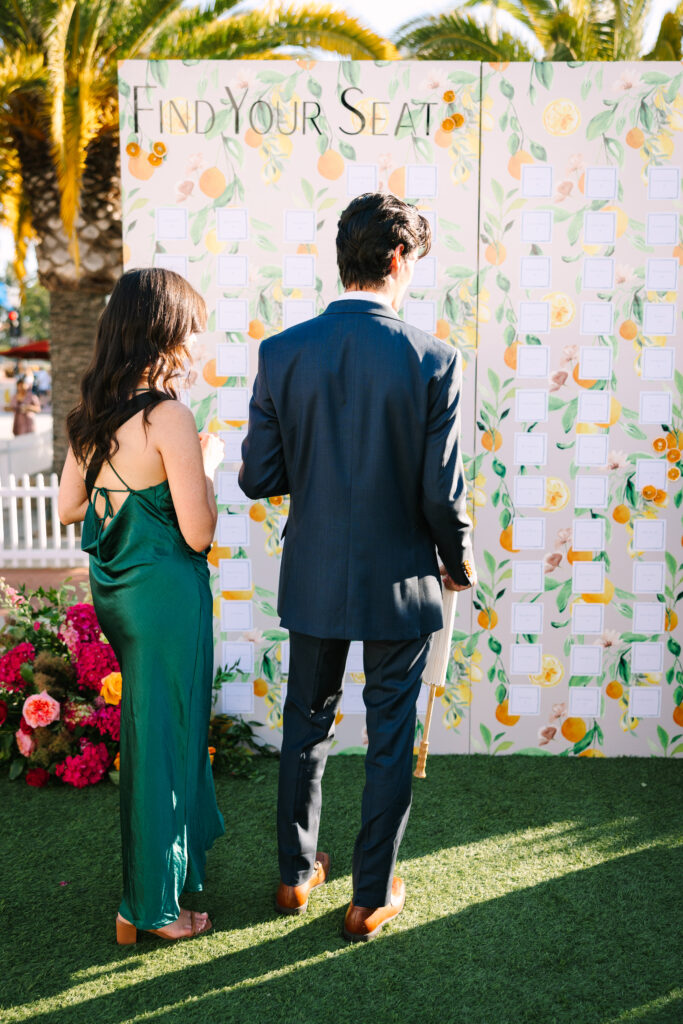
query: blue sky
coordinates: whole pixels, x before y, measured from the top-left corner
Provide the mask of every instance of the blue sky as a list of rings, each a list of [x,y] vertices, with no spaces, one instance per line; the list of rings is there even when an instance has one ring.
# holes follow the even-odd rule
[[[412,0],[373,0],[372,5],[359,2],[337,2],[334,6],[344,10],[360,19],[380,34],[390,36],[401,24],[420,15],[452,10],[454,6],[452,3],[433,5]],[[656,38],[656,29],[663,14],[674,9],[676,5],[676,0],[654,0],[649,24],[645,31],[644,46],[646,51],[651,48]],[[0,227],[0,271],[4,270],[6,264],[12,255],[13,248],[11,234],[5,229]],[[240,10],[255,8],[253,0],[246,0],[233,10]],[[35,260],[28,262],[29,274],[34,272]],[[500,24],[505,25],[506,15],[500,14]]]

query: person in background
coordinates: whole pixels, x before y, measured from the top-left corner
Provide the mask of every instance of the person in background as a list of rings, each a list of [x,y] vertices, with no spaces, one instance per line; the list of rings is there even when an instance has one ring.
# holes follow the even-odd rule
[[[5,407],[5,411],[14,412],[13,431],[14,436],[35,432],[36,428],[35,414],[41,411],[41,403],[31,390],[33,381],[25,376],[17,379],[15,394]]]
[[[41,404],[43,408],[47,403],[51,385],[51,375],[45,367],[42,367],[36,372],[34,390]]]

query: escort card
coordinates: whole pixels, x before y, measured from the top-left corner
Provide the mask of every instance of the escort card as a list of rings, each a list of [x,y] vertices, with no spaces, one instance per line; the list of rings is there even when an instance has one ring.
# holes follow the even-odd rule
[[[220,286],[229,287],[242,287],[247,286],[249,274],[248,271],[248,258],[246,255],[234,254],[228,255],[219,255],[217,262],[217,282]]]
[[[553,170],[552,165],[534,164],[521,164],[521,195],[526,198],[552,198],[553,184]]]
[[[515,506],[520,507],[542,508],[545,504],[546,483],[545,477],[541,477],[525,475],[515,475],[513,486],[513,497]]]
[[[542,666],[542,644],[510,644],[510,675],[523,675],[536,674],[540,673]]]
[[[601,561],[575,561],[572,566],[573,593],[582,594],[602,594],[605,586],[605,563]]]
[[[596,346],[581,346],[579,350],[579,370],[578,375],[581,380],[609,380],[612,372],[612,350],[606,345],[598,345]]]
[[[651,717],[655,718],[661,717],[662,695],[662,686],[631,686],[629,693],[629,714],[634,717],[640,718]]]
[[[253,602],[249,601],[235,600],[221,600],[220,604],[221,614],[221,629],[226,632],[235,631],[242,632],[253,628]]]
[[[547,378],[550,370],[550,350],[548,346],[530,345],[520,344],[517,350],[517,365],[516,374],[518,378]]]
[[[618,185],[617,167],[611,165],[589,167],[585,168],[584,193],[587,198],[594,199],[609,199],[616,198]]]
[[[583,261],[582,274],[582,287],[586,290],[603,290],[608,291],[613,289],[615,280],[615,259],[608,257],[585,257]]]
[[[638,552],[651,551],[664,551],[666,539],[666,520],[633,519],[633,549]]]
[[[312,210],[284,210],[284,242],[303,243],[314,243],[316,239],[316,212]]]
[[[570,716],[587,717],[599,717],[601,706],[601,691],[600,687],[594,686],[571,686],[568,691],[569,701],[568,713]]]
[[[602,245],[613,244],[616,240],[616,212],[585,211],[584,216],[584,223],[583,240],[585,244],[595,244]]]
[[[633,642],[631,649],[631,668],[632,672],[641,674],[655,672],[661,672],[663,669],[664,645],[662,642]]]
[[[520,602],[512,604],[511,613],[511,632],[514,634],[540,634],[543,630],[543,605],[539,602]]]
[[[157,207],[156,212],[156,238],[160,240],[183,240],[188,238],[188,212],[186,208],[170,207]]]
[[[665,562],[652,562],[644,561],[642,562],[635,562],[633,568],[633,589],[634,593],[638,593],[663,594],[665,590]]]
[[[572,635],[598,635],[602,633],[604,629],[604,614],[605,610],[603,605],[590,605],[578,603],[572,607],[571,628]]]
[[[592,676],[597,676],[602,673],[603,647],[598,644],[588,645],[572,644],[570,651],[570,669],[571,675]]]
[[[218,547],[248,547],[250,543],[250,520],[248,515],[241,514],[237,515],[222,514],[218,515],[217,531]]]
[[[531,518],[514,517],[513,522],[513,540],[512,547],[519,550],[543,550],[545,546],[545,539],[546,521],[545,517]]]
[[[248,239],[248,211],[243,208],[224,208],[216,208],[216,238],[221,241],[239,241]]]
[[[512,565],[512,591],[515,593],[542,593],[544,590],[544,565],[543,561],[515,561]]]
[[[590,519],[574,519],[572,527],[572,548],[576,551],[600,551],[605,549],[605,520],[601,518],[592,518]]]
[[[533,684],[511,684],[509,690],[508,713],[516,715],[539,715],[541,708],[541,686]]]
[[[519,422],[545,422],[548,418],[548,400],[549,394],[547,389],[518,389],[515,394],[515,419]]]
[[[633,616],[632,625],[633,631],[637,633],[654,634],[662,634],[665,630],[665,605],[658,601],[652,601],[648,602],[637,602],[632,605]]]

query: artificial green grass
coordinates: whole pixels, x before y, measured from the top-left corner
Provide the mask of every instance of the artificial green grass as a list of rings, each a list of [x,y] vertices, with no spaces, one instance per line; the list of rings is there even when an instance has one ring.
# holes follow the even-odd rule
[[[415,780],[413,808],[397,866],[407,885],[406,910],[372,943],[350,945],[341,938],[342,917],[349,899],[351,856],[360,810],[363,758],[331,757],[326,771],[320,847],[333,855],[331,883],[312,894],[307,915],[284,918],[273,913],[273,898],[278,879],[275,839],[276,762],[266,762],[261,783],[216,779],[228,833],[209,854],[206,892],[188,897],[185,905],[210,911],[216,929],[205,937],[173,944],[145,935],[134,948],[114,945],[114,916],[121,893],[117,790],[108,783],[79,793],[65,787],[33,791],[22,782],[0,782],[0,950],[0,1021],[51,1024],[117,1024],[146,1021],[183,1024],[384,1024],[390,1022],[425,1024],[666,1024],[683,1021],[683,987],[681,983],[681,763],[664,759],[543,759],[474,755],[429,758],[427,780]]]

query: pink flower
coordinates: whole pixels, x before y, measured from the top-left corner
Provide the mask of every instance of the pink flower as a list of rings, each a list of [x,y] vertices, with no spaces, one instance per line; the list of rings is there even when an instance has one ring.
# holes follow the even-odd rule
[[[575,153],[570,158],[567,167],[567,173],[582,171],[585,166],[583,156],[581,153]]]
[[[544,573],[547,574],[552,572],[559,567],[563,557],[561,553],[552,553],[545,556],[544,563]]]
[[[85,741],[82,746],[82,752],[77,755],[70,755],[56,767],[56,774],[66,783],[78,788],[95,784],[101,780],[106,771],[111,759],[105,743],[97,744]]]
[[[4,700],[0,700],[0,726],[2,726],[6,720],[8,715],[8,708],[7,704]]]
[[[6,584],[4,580],[0,577],[0,591],[4,591],[4,595],[5,599],[11,607],[18,607],[25,602],[25,600],[16,589]]]
[[[561,365],[565,366],[577,359],[579,354],[579,346],[577,344],[564,346],[562,350]]]
[[[555,548],[557,550],[571,541],[572,535],[572,527],[564,528],[558,530],[556,535]]]
[[[114,671],[120,671],[116,657],[110,645],[99,641],[81,643],[78,649],[76,666],[77,672],[77,685],[80,690],[92,690],[99,694],[102,678]]]
[[[69,651],[70,655],[75,658],[80,641],[78,633],[74,626],[69,624],[65,624],[60,627],[58,636],[64,643]]]
[[[181,202],[187,199],[194,189],[194,182],[188,178],[184,180],[176,183],[175,190],[176,188],[175,196],[176,202]]]
[[[550,377],[551,385],[549,389],[551,393],[557,391],[566,383],[569,374],[563,370],[559,370],[552,373]]]
[[[67,610],[65,618],[67,624],[74,627],[78,635],[80,642],[85,643],[99,640],[101,631],[93,605],[85,603],[80,603],[72,606]]]
[[[17,746],[21,755],[28,757],[32,754],[35,749],[35,742],[31,735],[29,735],[20,729],[16,731],[15,736]]]
[[[565,715],[567,710],[567,706],[566,702],[560,702],[552,705],[552,709],[550,717],[550,721],[557,719]]]
[[[65,701],[61,709],[61,720],[71,732],[94,712],[92,704],[70,701]]]
[[[202,168],[205,162],[203,154],[199,152],[189,156],[186,168],[186,174],[190,174]]]
[[[573,189],[573,181],[565,180],[558,183],[554,200],[556,202],[560,202],[569,196]]]
[[[103,702],[103,706],[95,708],[90,716],[82,720],[81,725],[95,728],[102,735],[108,735],[117,743],[120,739],[120,705],[108,705]]]
[[[612,85],[612,90],[616,92],[627,92],[634,88],[640,81],[640,76],[632,71],[624,71],[616,81]]]
[[[39,621],[35,621],[33,625],[33,627],[36,632],[40,630],[41,628],[41,624]]]
[[[32,662],[35,657],[35,648],[29,642],[23,642],[13,648],[0,658],[0,687],[12,692],[23,690],[26,684],[20,673],[21,666],[27,662]]]
[[[539,746],[546,744],[555,737],[557,730],[555,726],[546,726],[538,729]]]
[[[60,703],[44,691],[29,696],[24,703],[22,711],[24,719],[33,728],[44,727],[59,719],[60,715]]]

